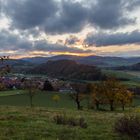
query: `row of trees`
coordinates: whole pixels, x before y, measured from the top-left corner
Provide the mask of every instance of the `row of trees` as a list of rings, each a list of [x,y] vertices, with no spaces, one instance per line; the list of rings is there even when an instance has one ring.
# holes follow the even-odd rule
[[[91,84],[86,85],[86,86],[86,88],[82,87],[85,86],[84,84],[73,84],[72,86],[75,92],[72,95],[71,93],[71,97],[75,102],[77,106],[77,109],[81,109],[81,101],[85,99],[88,99],[88,106],[92,107],[95,106],[97,110],[99,110],[101,105],[109,105],[111,111],[114,111],[116,106],[121,106],[123,111],[125,108],[125,106],[130,106],[132,103],[133,97],[133,93],[129,91],[125,85],[121,84],[122,83],[114,78],[109,78],[105,81],[101,81],[97,83]]]

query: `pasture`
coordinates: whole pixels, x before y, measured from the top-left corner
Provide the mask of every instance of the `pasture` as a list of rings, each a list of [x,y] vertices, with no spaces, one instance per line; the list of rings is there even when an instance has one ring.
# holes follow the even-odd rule
[[[124,111],[118,110],[113,112],[107,111],[101,111],[89,110],[85,109],[81,111],[77,111],[74,102],[70,99],[69,95],[64,93],[46,92],[41,91],[37,93],[33,99],[34,107],[32,108],[29,107],[29,98],[26,92],[27,91],[19,90],[0,92],[0,140],[67,140],[121,140],[121,137],[114,133],[114,124],[117,119],[124,115],[132,114],[134,113],[140,115],[140,109],[139,107],[140,103],[140,99],[136,98],[134,101],[135,108],[131,108]],[[58,114],[62,114],[62,115],[71,117],[76,118],[83,117],[87,124],[87,128],[82,128],[78,126],[59,125],[54,122],[53,117]],[[52,98],[56,94],[60,96],[60,101],[56,102],[53,101]],[[84,100],[83,105],[86,105],[86,102]]]
[[[41,107],[46,107],[63,108],[75,108],[75,104],[74,103],[70,98],[68,94],[62,93],[52,92],[38,91],[33,98],[33,102],[34,106]],[[0,105],[18,106],[29,106],[30,104],[29,96],[28,95],[26,91],[20,90],[14,90],[12,91],[8,91],[0,92]],[[60,100],[57,102],[53,101],[53,99],[52,99],[54,95],[58,95],[60,96]]]
[[[17,140],[15,139],[22,140],[75,140],[121,140],[121,137],[114,133],[113,128],[116,119],[124,115],[125,114],[129,114],[130,112],[107,112],[85,111],[79,111],[68,109],[57,109],[39,108],[37,107],[32,109],[27,107],[10,107],[6,106],[4,107],[0,107],[0,113],[1,111],[0,120],[0,139],[3,140]],[[77,126],[57,125],[53,120],[53,116],[57,114],[63,114],[74,117],[74,118],[83,117],[87,123],[88,127],[86,128],[81,128]]]
[[[76,106],[75,102],[71,99],[68,93],[49,92],[44,91],[38,91],[33,98],[33,103],[35,107],[41,107],[56,108],[60,108],[75,109],[76,111]],[[20,90],[14,90],[10,91],[1,91],[0,94],[0,105],[15,106],[30,106],[30,103],[29,96],[26,91]],[[138,97],[133,99],[133,106],[139,106],[140,104],[140,98]],[[88,106],[88,102],[86,99],[82,101],[81,104],[83,106],[86,108]],[[53,98],[54,95],[58,95],[60,98],[61,99],[57,102],[54,101]],[[105,106],[101,106],[101,107],[106,109],[109,107]]]

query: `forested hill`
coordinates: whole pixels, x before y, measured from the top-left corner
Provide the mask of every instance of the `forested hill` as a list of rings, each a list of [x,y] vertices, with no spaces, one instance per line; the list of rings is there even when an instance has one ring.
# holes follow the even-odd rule
[[[59,60],[55,61],[49,61],[45,63],[35,67],[34,68],[29,70],[28,73],[37,74],[47,74],[48,76],[57,77],[65,78],[69,79],[73,79],[90,80],[98,80],[103,78],[104,77],[101,72],[100,69],[94,66],[90,66],[82,64],[78,64],[78,63],[72,60]]]

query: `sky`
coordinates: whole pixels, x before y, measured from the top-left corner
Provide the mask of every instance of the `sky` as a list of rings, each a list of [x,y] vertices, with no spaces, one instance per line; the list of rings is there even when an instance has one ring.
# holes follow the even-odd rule
[[[8,55],[14,58],[45,56],[61,55],[62,54],[85,56],[90,55],[112,56],[131,57],[136,56],[140,56],[140,0],[0,0],[0,55]]]

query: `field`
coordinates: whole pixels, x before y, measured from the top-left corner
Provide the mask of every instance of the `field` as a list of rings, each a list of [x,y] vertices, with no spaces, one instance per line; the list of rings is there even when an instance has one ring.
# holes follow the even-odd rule
[[[61,108],[65,108],[63,107],[70,108],[75,108],[75,107],[74,103],[67,94],[62,94],[54,92],[46,92],[40,91],[34,96],[33,101],[34,106],[48,107]],[[30,105],[29,98],[28,94],[24,91],[16,90],[18,91],[9,91],[2,93],[4,92],[0,92],[0,105],[18,106],[28,106]],[[59,95],[60,97],[60,101],[58,103],[52,100],[52,97],[55,95]],[[10,94],[9,96],[5,96],[9,94]],[[19,94],[16,94],[17,93]]]
[[[25,91],[21,90],[15,90],[11,91],[0,92],[0,140],[67,140],[121,140],[121,137],[114,133],[113,128],[115,122],[117,118],[119,118],[125,114],[129,114],[136,113],[140,115],[140,99],[138,98],[135,99],[133,104],[137,107],[128,109],[124,113],[119,109],[113,112],[107,111],[102,111],[88,110],[85,108],[81,111],[77,111],[74,102],[70,99],[69,95],[64,93],[46,92],[41,91],[37,93],[33,99],[34,107],[30,109],[29,97]],[[56,114],[60,114],[71,117],[76,118],[83,117],[86,122],[88,126],[87,128],[82,128],[78,126],[59,125],[54,122],[53,118]],[[57,103],[52,100],[53,95],[60,95],[60,101]],[[81,104],[86,105],[86,100]]]
[[[58,108],[62,108],[75,109],[76,107],[75,102],[70,98],[69,94],[63,93],[51,92],[39,91],[33,98],[33,103],[35,107],[43,107]],[[11,91],[8,91],[0,92],[0,105],[15,106],[30,106],[30,102],[28,94],[25,91],[21,90],[15,90]],[[140,98],[136,97],[133,102],[133,106],[139,106],[140,104]],[[52,99],[54,95],[58,95],[60,98],[61,99],[57,102],[53,101],[53,99]],[[88,102],[85,100],[81,102],[81,106],[82,105],[86,107]]]
[[[79,111],[68,109],[63,109],[41,108],[33,108],[33,109],[25,107],[8,107],[4,106],[6,107],[0,107],[0,113],[1,111],[0,120],[0,139],[3,140],[67,140],[118,140],[122,139],[118,135],[114,133],[113,128],[114,122],[115,124],[116,119],[124,115],[124,113],[122,112],[106,112],[84,111]],[[57,125],[53,120],[53,116],[57,114],[62,114],[64,113],[69,116],[73,116],[75,118],[82,116],[85,120],[87,122],[88,126],[87,128],[81,128],[77,126]],[[131,112],[125,112],[125,114],[129,114]]]
[[[126,71],[112,70],[102,70],[103,73],[109,76],[115,76],[113,77],[128,79],[128,81],[123,81],[123,83],[127,85],[129,87],[139,87],[140,86],[139,82],[140,84],[140,73],[139,72],[131,71]]]

